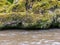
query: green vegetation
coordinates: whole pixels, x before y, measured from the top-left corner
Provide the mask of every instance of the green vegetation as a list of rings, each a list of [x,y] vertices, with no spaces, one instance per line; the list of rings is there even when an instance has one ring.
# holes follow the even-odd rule
[[[59,27],[60,29],[60,1],[58,0],[1,0],[0,3],[0,28],[5,28],[3,27],[7,28],[5,27],[10,28],[8,27],[15,28],[38,28],[43,29],[53,27]]]

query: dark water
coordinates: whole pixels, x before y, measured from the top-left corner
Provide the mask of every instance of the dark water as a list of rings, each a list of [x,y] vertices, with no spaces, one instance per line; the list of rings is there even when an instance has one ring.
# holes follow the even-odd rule
[[[60,29],[51,29],[49,30],[34,30],[36,31],[32,30],[34,31],[30,30],[32,31],[28,30],[30,31],[24,30],[8,30],[0,31],[0,45],[60,45]]]

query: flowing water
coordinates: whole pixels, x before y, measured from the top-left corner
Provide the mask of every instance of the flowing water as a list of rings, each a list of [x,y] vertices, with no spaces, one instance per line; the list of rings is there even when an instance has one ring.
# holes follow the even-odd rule
[[[60,45],[60,29],[52,29],[48,30],[34,30],[36,31],[32,30],[27,31],[29,30],[6,30],[0,31],[0,45]]]

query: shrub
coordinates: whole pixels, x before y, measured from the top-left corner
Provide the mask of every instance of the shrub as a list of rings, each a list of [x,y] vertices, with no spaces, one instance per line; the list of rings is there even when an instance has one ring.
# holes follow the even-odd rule
[[[53,27],[51,26],[56,27],[60,27],[60,1],[58,0],[17,0],[19,1],[13,0],[1,0],[0,3],[0,26],[1,28],[5,27],[9,28],[7,27],[11,27],[24,28],[45,28],[43,29],[51,27]]]
[[[55,12],[56,16],[55,21],[58,27],[60,27],[60,9],[56,9]]]
[[[0,25],[1,23],[0,27],[3,27],[1,28],[6,27],[15,27],[19,24],[21,23],[22,16],[25,15],[25,12],[20,12],[22,13],[8,13],[4,14],[6,13],[1,13],[0,16],[0,23],[1,21]],[[20,26],[21,26],[21,25],[20,24]]]
[[[24,16],[24,17],[22,18],[22,24],[24,28],[49,28],[53,20],[53,16],[51,15],[46,14],[46,15],[40,15],[40,14],[29,14]],[[46,16],[47,15],[47,16]]]

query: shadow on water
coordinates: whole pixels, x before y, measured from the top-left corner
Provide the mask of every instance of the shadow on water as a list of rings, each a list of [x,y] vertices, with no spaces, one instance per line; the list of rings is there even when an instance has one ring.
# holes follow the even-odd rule
[[[54,29],[54,27],[48,28],[41,28],[43,29],[39,28],[23,28],[11,27],[7,28],[9,27],[4,27],[6,28],[1,28],[0,31],[9,30],[21,30],[32,31],[43,30],[51,30],[56,29],[60,29],[60,28],[55,27]]]

